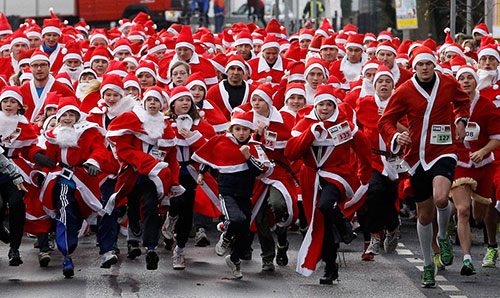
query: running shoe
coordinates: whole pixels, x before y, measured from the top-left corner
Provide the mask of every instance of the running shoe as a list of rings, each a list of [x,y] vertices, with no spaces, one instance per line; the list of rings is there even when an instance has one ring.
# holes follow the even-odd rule
[[[225,237],[225,233],[221,233],[221,235],[215,247],[216,254],[219,256],[224,256],[227,252],[231,241]]]
[[[182,252],[177,252],[177,250],[175,248],[173,251],[172,261],[173,259],[173,269],[176,270],[184,270],[186,266],[185,265],[185,260],[184,253]]]
[[[445,270],[446,268],[445,266],[441,264],[440,259],[440,254],[438,253],[436,254],[435,254],[433,259],[434,263],[434,264],[438,270]]]
[[[496,261],[498,257],[498,248],[488,248],[486,254],[484,258],[483,257],[482,267],[496,268]]]
[[[205,247],[210,245],[210,242],[204,228],[199,228],[197,232],[196,233],[194,241],[195,246],[200,247]]]
[[[380,253],[381,245],[381,240],[378,238],[371,238],[370,244],[369,245],[365,252],[367,254],[373,255],[377,255]]]
[[[140,248],[136,242],[131,242],[127,245],[128,251],[127,258],[133,260],[137,257],[139,257],[142,253],[141,249]]]
[[[49,252],[40,252],[38,258],[39,262],[39,266],[42,267],[47,267],[51,260],[51,257]]]
[[[226,265],[228,266],[231,271],[232,274],[235,279],[239,279],[243,278],[243,276],[241,272],[240,267],[241,262],[235,263],[231,260],[231,256],[229,255],[228,254],[225,258]]]
[[[468,276],[476,274],[475,268],[471,262],[471,260],[467,259],[465,261],[464,259],[463,265],[461,269],[460,274],[463,275]]]
[[[429,264],[431,265],[424,266],[424,269],[421,282],[421,287],[426,288],[432,288],[436,286],[435,279],[436,268],[434,264]]]
[[[101,263],[100,267],[103,268],[107,268],[105,269],[111,268],[111,265],[113,265],[117,263],[118,262],[118,258],[113,250],[106,252],[101,256]]]
[[[155,249],[148,249],[146,255],[146,265],[147,270],[154,270],[158,269],[158,265],[159,259],[157,252],[156,253]]]
[[[287,250],[288,252],[289,245],[288,240],[286,244],[286,245],[282,247],[280,246],[277,247],[276,263],[280,266],[286,266],[288,263]]]
[[[399,227],[398,227],[392,231],[387,231],[386,236],[384,242],[384,249],[386,253],[391,253],[395,251],[397,247],[398,243],[398,237]]]
[[[442,265],[446,266],[450,266],[453,262],[454,255],[451,243],[448,237],[443,239],[438,238],[438,243],[440,251],[440,261]]]
[[[179,216],[171,217],[168,212],[165,222],[162,227],[162,235],[167,239],[173,239],[175,232],[175,226]]]
[[[275,269],[275,267],[273,261],[263,261],[262,266],[262,271],[267,272],[274,271]]]
[[[19,266],[19,265],[23,264],[23,262],[20,256],[19,250],[15,248],[10,248],[9,253],[8,251],[9,262],[9,266]]]
[[[67,278],[74,276],[74,265],[72,261],[71,257],[65,257],[63,263],[63,275]]]

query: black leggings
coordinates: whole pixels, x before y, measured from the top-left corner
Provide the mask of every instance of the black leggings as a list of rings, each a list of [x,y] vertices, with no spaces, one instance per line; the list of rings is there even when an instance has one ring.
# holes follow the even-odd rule
[[[385,229],[392,231],[399,225],[398,213],[395,204],[398,194],[398,183],[390,181],[387,177],[383,176],[379,171],[373,170],[372,176],[367,193],[368,226],[370,233],[377,233]]]
[[[9,181],[0,184],[0,192],[1,198],[3,202],[0,209],[0,227],[3,231],[3,220],[8,208],[9,212],[9,219],[10,241],[10,247],[15,249],[19,249],[22,239],[25,220],[25,205],[23,201],[24,195],[23,191],[18,190],[16,186],[9,180]]]
[[[327,268],[334,268],[340,241],[340,235],[335,224],[340,218],[341,212],[337,204],[340,198],[340,191],[336,185],[321,178],[320,183],[322,188],[318,208],[323,215],[324,219],[324,236],[322,250],[322,258],[325,263]]]
[[[225,209],[224,213],[229,224],[225,235],[227,239],[231,239],[234,237],[231,253],[231,261],[238,263],[241,257],[247,252],[250,244],[249,230],[252,204],[250,198],[246,198],[229,195],[221,195],[223,208]]]
[[[190,232],[192,227],[193,217],[193,210],[194,204],[197,185],[196,181],[189,175],[180,175],[179,180],[180,184],[186,189],[182,196],[175,197],[170,200],[169,216],[179,216],[175,227],[177,247],[184,248],[188,240]]]

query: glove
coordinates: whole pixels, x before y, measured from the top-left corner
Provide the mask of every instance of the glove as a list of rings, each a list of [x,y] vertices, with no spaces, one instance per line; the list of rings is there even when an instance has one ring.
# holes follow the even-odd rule
[[[85,167],[87,171],[90,176],[96,176],[100,173],[102,172],[99,168],[93,165],[85,165]]]
[[[38,188],[41,188],[43,185],[45,178],[43,175],[37,175],[36,178],[36,184]]]
[[[39,169],[42,169],[43,167],[47,167],[51,169],[55,168],[56,165],[54,161],[48,157],[43,154],[39,152],[34,155],[34,160]]]

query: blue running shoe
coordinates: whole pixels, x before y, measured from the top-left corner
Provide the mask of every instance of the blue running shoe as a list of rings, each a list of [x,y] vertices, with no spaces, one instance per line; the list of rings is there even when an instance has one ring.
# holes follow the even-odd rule
[[[63,275],[67,278],[74,276],[74,265],[72,261],[71,257],[65,257],[63,263]]]

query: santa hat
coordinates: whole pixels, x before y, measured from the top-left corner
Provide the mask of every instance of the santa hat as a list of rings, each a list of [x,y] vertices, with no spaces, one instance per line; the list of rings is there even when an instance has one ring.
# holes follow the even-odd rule
[[[306,66],[305,67],[304,76],[306,79],[308,75],[312,69],[317,68],[321,70],[325,78],[329,77],[329,73],[327,69],[323,63],[324,60],[320,59],[322,58],[311,57],[313,58],[308,59]]]
[[[212,33],[206,33],[208,34],[203,34],[200,41],[202,44],[203,45],[210,49],[211,49],[215,52],[216,51],[215,40],[215,39]]]
[[[35,50],[36,49],[29,49],[27,50],[21,49],[19,53],[19,55],[18,59],[19,65],[28,64],[30,64],[31,60],[30,58]]]
[[[380,42],[384,40],[388,40],[392,42],[392,33],[388,31],[381,31],[378,36],[377,39],[378,42]]]
[[[231,45],[234,47],[238,46],[239,45],[247,44],[251,46],[253,49],[253,42],[252,37],[250,32],[246,30],[242,30],[237,36],[235,42]]]
[[[81,20],[75,25],[75,29],[82,31],[86,34],[88,35],[89,34],[90,26],[84,21],[86,20]]]
[[[397,52],[398,54],[402,53],[404,54],[408,54],[408,52],[409,48],[412,43],[412,41],[407,39],[405,40],[403,40],[398,48]]]
[[[175,49],[177,49],[181,47],[186,47],[190,49],[194,52],[195,48],[192,34],[190,26],[184,26],[181,31],[177,38],[177,43],[176,41]]]
[[[269,34],[271,35],[267,35],[261,48],[262,53],[265,49],[272,48],[274,47],[279,49],[280,47],[280,45],[277,37],[275,36],[277,35]]]
[[[346,55],[346,51],[344,46],[342,45],[338,45],[338,55],[341,55],[339,56],[344,57]]]
[[[226,74],[227,72],[231,66],[237,66],[243,69],[243,71],[246,75],[248,72],[247,67],[245,63],[245,60],[239,55],[231,55],[227,62],[225,69]]]
[[[394,79],[393,74],[390,69],[386,66],[384,65],[380,65],[377,69],[376,73],[375,73],[373,81],[373,85],[375,86],[376,82],[380,77],[384,75],[387,76],[394,82]]]
[[[144,108],[144,106],[148,97],[152,97],[158,99],[161,105],[160,109],[163,109],[164,106],[168,100],[168,96],[164,90],[157,86],[154,86],[147,88],[143,96],[142,103]]]
[[[140,74],[143,73],[148,73],[154,77],[156,81],[156,73],[154,63],[152,62],[144,61],[144,60],[140,62],[136,70],[135,71],[136,76],[139,77]]]
[[[33,63],[35,61],[45,61],[49,63],[50,65],[50,60],[48,55],[44,52],[39,49],[36,49],[31,56],[30,61],[30,63]]]
[[[447,61],[440,64],[440,65],[442,69],[442,73],[448,75],[453,76],[453,73],[451,69],[451,65],[450,65],[449,61]]]
[[[294,41],[296,42],[292,43],[285,53],[284,58],[293,61],[300,61],[302,58],[301,53],[301,49],[299,44],[298,41]],[[306,51],[307,53],[307,49],[303,49]]]
[[[463,65],[459,67],[456,73],[456,80],[458,81],[460,76],[465,73],[468,73],[472,75],[477,83],[479,82],[479,79],[477,74],[477,70],[473,67],[469,65]]]
[[[167,30],[167,32],[168,32],[174,35],[179,35],[182,29],[182,25],[180,24],[175,23],[171,25]]]
[[[448,46],[454,42],[453,39],[450,34],[451,29],[450,28],[446,28],[445,27],[444,32],[446,35],[445,39],[445,43],[440,47],[440,51],[444,52],[444,51]]]
[[[338,49],[338,45],[337,47],[334,36],[329,36],[331,37],[324,38],[322,41],[321,45],[320,50],[327,48],[334,48]]]
[[[271,21],[267,24],[266,29],[265,29],[268,36],[271,35],[273,35],[280,38],[282,36],[281,29],[281,24],[275,19],[271,19]]]
[[[227,56],[222,53],[218,53],[216,56],[209,60],[212,63],[216,70],[222,73],[225,73],[225,68],[227,64]]]
[[[449,52],[455,53],[461,56],[464,56],[464,51],[462,47],[458,44],[457,43],[453,43],[446,47],[446,48],[444,52],[446,53]]]
[[[118,93],[122,96],[124,95],[124,85],[120,76],[116,74],[105,74],[104,73],[102,82],[99,90],[102,98],[104,96],[104,92],[109,89]]]
[[[15,32],[10,37],[10,44],[11,48],[14,44],[20,43],[24,43],[28,48],[30,47],[30,43],[27,36],[22,32],[23,31],[18,30]]]
[[[288,84],[285,93],[285,97],[284,102],[286,103],[289,98],[293,95],[300,95],[304,97],[305,99],[306,94],[304,85],[301,83],[290,83],[292,84]]]
[[[33,79],[33,75],[29,66],[26,66],[23,70],[21,76],[19,77],[19,81],[20,81],[22,85],[26,80],[31,81]]]
[[[293,81],[300,81],[305,82],[305,78],[304,74],[305,70],[305,66],[303,62],[299,61],[296,61],[288,65],[288,67],[289,73],[287,79],[288,83],[292,82]]]
[[[194,103],[194,99],[191,93],[187,87],[185,86],[177,86],[171,90],[170,97],[168,101],[170,107],[177,99],[178,99],[184,96],[189,96]]]
[[[71,89],[73,89],[73,86],[71,78],[67,72],[61,72],[57,74],[55,78],[56,80],[57,81],[64,84],[70,88]]]
[[[335,88],[340,88],[341,86],[342,85],[340,80],[334,75],[330,75],[328,80],[326,84],[329,85],[333,86]],[[352,91],[352,86],[351,89]]]
[[[478,62],[483,56],[488,55],[495,57],[500,63],[500,53],[498,47],[500,46],[496,44],[487,44],[489,45],[482,46],[478,51]]]
[[[422,42],[420,41],[416,41],[414,42],[408,47],[408,51],[407,54],[410,55],[413,51],[416,48],[422,46]]]
[[[144,30],[146,37],[150,37],[150,36],[155,34],[157,27],[157,26],[152,20],[148,20],[144,25]]]
[[[25,32],[26,36],[29,38],[34,37],[38,37],[36,38],[42,39],[41,28],[36,24],[28,28]]]
[[[463,57],[459,55],[455,55],[451,61],[450,60],[450,65],[453,72],[457,72],[459,68],[463,65],[466,65],[467,63],[464,57]]]
[[[43,112],[45,115],[47,108],[55,108],[57,109],[59,102],[62,96],[58,93],[54,91],[52,92],[48,92],[47,94],[43,108]]]
[[[6,17],[3,12],[0,12],[0,35],[8,34],[12,34],[13,32],[11,27]]]
[[[125,62],[134,64],[137,68],[139,64],[138,58],[133,56],[129,56],[125,58],[124,59],[123,61]]]
[[[93,29],[90,34],[90,44],[92,44],[95,39],[100,38],[104,39],[107,45],[108,43],[109,45],[109,40],[107,34],[107,29],[105,28],[100,28],[98,29]]]
[[[331,33],[333,33],[333,28],[330,23],[328,19],[329,18],[324,17],[320,26],[316,31],[315,34],[317,35],[319,34],[326,38],[330,37]]]
[[[222,38],[222,42],[225,48],[227,48],[231,47],[231,46],[234,41],[234,39],[232,35],[232,30],[228,28],[227,28],[223,31]]]
[[[392,42],[388,40],[384,40],[384,41],[378,44],[376,52],[378,53],[381,50],[383,50],[391,52],[396,56],[397,54],[397,50],[393,43]]]
[[[205,91],[206,94],[207,90],[207,89],[205,81],[203,76],[201,72],[195,72],[189,76],[185,84],[186,88],[189,90],[195,86],[201,86]]]
[[[143,25],[149,20],[152,18],[147,14],[141,11],[142,12],[139,12],[133,20],[133,23],[135,23]]]
[[[315,107],[321,102],[329,100],[335,103],[336,104],[342,101],[334,95],[336,94],[335,89],[332,85],[319,85],[314,96],[314,105]]]
[[[309,45],[308,50],[312,52],[319,52],[322,44],[323,39],[326,39],[321,35],[315,35],[313,39],[312,40]]]
[[[312,40],[314,35],[315,35],[315,30],[313,29],[302,28],[299,32],[299,41],[306,40]]]
[[[82,71],[79,76],[78,81],[80,81],[80,79],[81,79],[83,75],[87,74],[91,74],[96,78],[98,78],[98,76],[96,72],[90,68],[86,68],[83,70]]]
[[[127,74],[123,80],[124,89],[128,88],[129,87],[134,87],[138,89],[140,95],[141,91],[140,83],[135,73],[131,72]]]
[[[487,36],[489,35],[489,31],[487,25],[485,23],[481,23],[477,25],[476,25],[473,30],[472,32],[473,36],[476,32],[477,33],[483,36]]]
[[[263,35],[257,34],[256,35],[252,35],[252,40],[254,47],[255,45],[259,45],[263,44],[264,40],[265,37]],[[293,40],[289,39],[290,42]]]
[[[4,87],[0,96],[0,102],[7,98],[13,98],[17,100],[22,107],[23,103],[23,98],[22,93],[19,86],[14,86],[8,86]]]
[[[437,64],[436,59],[436,58],[432,52],[428,47],[424,46],[420,46],[414,50],[413,53],[412,59],[410,61],[411,64],[413,69],[415,69],[416,64],[421,61],[429,61],[433,63],[435,65]]]
[[[122,78],[124,78],[127,74],[128,73],[126,68],[127,64],[126,62],[122,61],[115,60],[111,60],[106,71],[106,74],[114,74],[118,75]]]
[[[366,49],[366,53],[370,53],[378,51],[377,50],[377,48],[379,44],[377,41],[371,41],[369,45],[368,45]]]
[[[270,106],[274,105],[273,104],[272,98],[273,96],[273,90],[271,84],[261,84],[252,93],[250,98],[253,98],[254,95],[258,95],[260,97]]]
[[[426,46],[433,51],[434,54],[438,53],[437,52],[437,44],[433,39],[429,38],[422,42],[423,47],[424,46]]]
[[[132,50],[131,45],[128,39],[126,38],[119,38],[115,43],[112,52],[113,55],[117,55],[115,54],[120,51],[124,51],[124,50],[132,54]]]
[[[152,54],[159,51],[166,50],[167,48],[165,44],[163,43],[162,42],[158,35],[154,34],[152,35],[151,35],[147,42],[147,52],[148,54]]]
[[[409,59],[408,55],[404,53],[398,53],[396,57],[395,62],[404,66],[407,66]]]
[[[349,36],[346,34],[342,32],[342,33],[337,34],[335,37],[335,41],[337,45],[344,45],[346,43]]]
[[[374,34],[372,33],[366,33],[364,37],[363,42],[366,43],[369,41],[371,41],[369,42],[375,41],[377,40]]]
[[[79,119],[82,119],[82,115],[80,109],[79,110],[78,100],[74,97],[69,96],[71,97],[62,97],[59,101],[59,102],[56,114],[56,119],[59,120],[59,119],[65,112],[70,111],[75,111],[80,116]]]
[[[348,38],[344,46],[345,46],[346,49],[350,47],[354,47],[362,49],[364,49],[363,43],[364,35],[362,34],[350,34]]]
[[[74,42],[64,47],[66,48],[61,49],[61,53],[64,54],[63,61],[64,62],[65,62],[70,59],[75,59],[81,62],[83,62],[81,50],[79,43],[75,42]]]
[[[90,59],[90,63],[92,66],[92,64],[95,60],[100,59],[104,60],[108,62],[110,61],[110,54],[107,48],[107,47],[101,45],[96,47],[95,48],[92,52],[92,54]]]
[[[362,75],[365,76],[366,71],[370,69],[378,69],[380,65],[382,65],[380,61],[376,59],[371,59],[366,62],[365,63],[362,68]]]
[[[351,24],[346,24],[348,25],[345,25],[343,29],[343,33],[347,35],[356,34],[358,33],[358,28],[355,26]]]
[[[237,125],[238,125],[249,128],[249,129],[254,130],[255,128],[253,121],[254,114],[251,112],[243,112],[245,113],[238,112],[234,112],[232,116],[230,124],[230,126]]]
[[[135,40],[139,40],[144,41],[145,39],[145,35],[143,30],[144,30],[143,26],[139,24],[136,24],[132,26],[127,36],[127,37],[129,40],[130,41]]]
[[[58,34],[60,37],[62,34],[60,27],[60,21],[55,14],[53,8],[49,9],[51,17],[50,19],[44,19],[43,21],[42,36],[48,33],[53,33]]]

